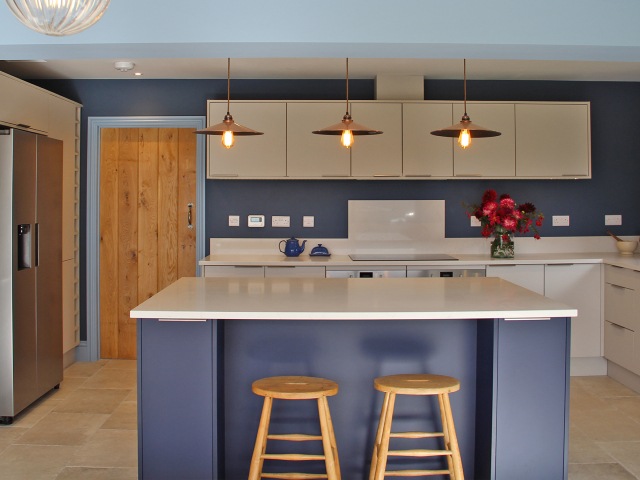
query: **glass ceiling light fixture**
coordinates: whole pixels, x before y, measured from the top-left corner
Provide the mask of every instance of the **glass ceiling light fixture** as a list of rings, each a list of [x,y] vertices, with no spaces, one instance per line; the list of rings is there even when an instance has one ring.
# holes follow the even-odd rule
[[[470,146],[472,138],[483,138],[499,136],[501,132],[490,130],[473,123],[468,115],[466,106],[467,102],[466,75],[466,59],[464,59],[464,78],[463,82],[464,90],[464,113],[460,122],[451,126],[438,130],[432,131],[431,134],[437,136],[454,138],[458,136],[458,144],[464,149]]]
[[[353,121],[349,111],[349,60],[347,57],[346,62],[346,113],[341,122],[327,127],[320,130],[313,131],[312,134],[329,135],[341,135],[341,143],[344,147],[349,148],[353,145],[355,135],[373,135],[382,134],[383,132],[378,130],[374,130],[357,123]]]
[[[15,16],[27,27],[39,33],[54,36],[62,36],[75,34],[85,30],[94,24],[101,18],[109,4],[111,0],[6,0],[7,4]]]
[[[256,131],[238,124],[234,122],[234,120],[230,113],[230,58],[228,58],[227,67],[227,112],[222,122],[194,132],[197,134],[214,135],[222,135],[221,142],[225,148],[230,149],[234,144],[234,136],[242,136],[263,135],[263,132]]]

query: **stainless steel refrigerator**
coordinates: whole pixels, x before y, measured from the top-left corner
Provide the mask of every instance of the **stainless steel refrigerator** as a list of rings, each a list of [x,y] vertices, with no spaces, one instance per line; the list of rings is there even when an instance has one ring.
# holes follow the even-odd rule
[[[10,424],[16,415],[46,393],[60,384],[63,372],[62,337],[62,141],[15,129],[0,129],[0,423]]]

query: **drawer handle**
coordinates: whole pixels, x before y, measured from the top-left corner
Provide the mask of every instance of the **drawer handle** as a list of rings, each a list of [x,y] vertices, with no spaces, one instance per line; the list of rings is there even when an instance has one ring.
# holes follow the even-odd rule
[[[612,287],[619,289],[628,290],[632,290],[628,288],[620,285],[609,283],[607,284],[610,285]]]
[[[432,177],[432,175],[430,174],[406,174],[403,176],[408,177],[414,177],[418,178],[423,177]]]
[[[616,324],[612,322],[609,322],[610,325],[617,328],[617,329],[630,330],[620,325]]]
[[[479,177],[483,176],[479,173],[462,173],[458,174],[455,174],[456,177]]]
[[[262,266],[260,265],[237,265],[232,268],[244,269],[249,268],[262,268]]]
[[[400,175],[394,174],[374,174],[373,177],[380,178],[398,177],[400,177]]]
[[[572,266],[575,264],[573,263],[556,263],[552,264],[548,264],[546,265],[552,267],[555,266]]]

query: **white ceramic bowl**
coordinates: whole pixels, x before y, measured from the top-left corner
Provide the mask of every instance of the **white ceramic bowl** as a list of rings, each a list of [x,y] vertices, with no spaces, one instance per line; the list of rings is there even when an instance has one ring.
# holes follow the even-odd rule
[[[628,241],[616,241],[616,246],[620,254],[625,255],[632,255],[636,249],[638,245],[638,241],[636,240],[632,241]]]

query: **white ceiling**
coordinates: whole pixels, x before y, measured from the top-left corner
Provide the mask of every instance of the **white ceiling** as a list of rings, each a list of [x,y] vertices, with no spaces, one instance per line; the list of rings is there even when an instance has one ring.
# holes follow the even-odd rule
[[[107,59],[29,61],[0,61],[0,70],[23,79],[127,79],[133,78],[154,79],[211,79],[226,78],[226,58],[115,58]],[[471,80],[547,80],[570,81],[640,81],[640,63],[631,62],[525,60],[490,60],[475,59],[467,61],[467,77]],[[231,60],[231,77],[247,79],[339,79],[345,76],[345,59],[327,58],[240,58]],[[430,79],[462,79],[462,59],[354,58],[349,61],[350,78],[372,79],[379,75],[418,75]],[[119,72],[114,66],[115,61],[130,61],[136,64],[131,72]],[[142,73],[142,77],[135,77],[134,72]]]

